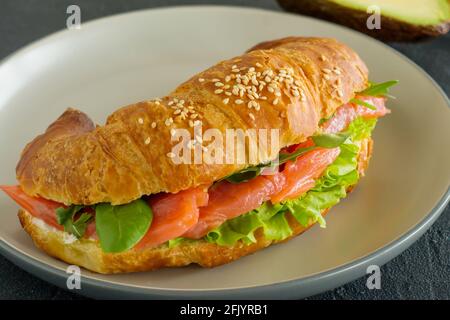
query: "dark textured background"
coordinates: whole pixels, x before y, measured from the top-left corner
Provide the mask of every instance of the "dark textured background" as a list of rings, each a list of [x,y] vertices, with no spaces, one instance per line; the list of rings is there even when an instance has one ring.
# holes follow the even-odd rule
[[[423,237],[402,254],[381,268],[382,274],[382,290],[368,290],[365,285],[366,278],[362,278],[334,290],[312,297],[316,299],[450,299],[450,207],[448,206],[439,219]],[[0,59],[12,53],[24,45],[65,27],[66,9],[69,4],[79,4],[82,12],[82,22],[117,13],[146,8],[187,4],[223,4],[259,7],[275,10],[281,10],[274,0],[232,1],[116,0],[0,0]],[[62,290],[27,273],[0,256],[0,299],[82,299],[79,295]],[[389,44],[410,58],[427,71],[441,86],[448,96],[450,89],[450,35],[420,44]]]

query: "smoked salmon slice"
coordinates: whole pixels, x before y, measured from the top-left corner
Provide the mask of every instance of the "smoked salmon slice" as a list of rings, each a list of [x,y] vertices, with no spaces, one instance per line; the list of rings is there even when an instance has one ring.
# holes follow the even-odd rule
[[[23,192],[20,186],[11,186],[1,185],[0,188],[10,197],[21,207],[27,211],[32,215],[37,218],[41,219],[49,225],[54,227],[60,230],[63,230],[63,226],[59,225],[56,218],[56,209],[61,207],[65,207],[63,204],[42,198],[34,197],[29,196]]]
[[[178,237],[182,235],[191,228],[198,222],[199,214],[199,208],[208,204],[209,195],[205,187],[200,187],[182,191],[175,194],[158,194],[149,198],[148,202],[153,212],[153,218],[151,226],[144,237],[134,248],[141,249],[147,247],[156,246],[170,240]]]
[[[210,230],[218,226],[227,220],[245,213],[259,207],[264,202],[269,200],[270,195],[280,191],[285,183],[285,177],[277,172],[275,175],[258,176],[246,182],[235,184],[225,181],[219,182],[209,190],[209,194],[210,198],[207,206],[200,208],[200,214],[198,223],[190,230],[182,236],[185,237],[197,239],[202,237]]]
[[[365,118],[375,118],[383,116],[391,111],[385,107],[386,98],[382,97],[356,96],[356,98],[362,101],[370,104],[375,107],[375,110],[370,109],[365,106],[353,103],[350,103],[343,105],[337,109],[334,115],[321,126],[323,132],[328,133],[337,133],[342,131],[347,128],[350,123],[357,118],[361,116]]]
[[[333,163],[340,153],[340,148],[327,149],[319,148],[313,150],[298,158],[295,162],[291,161],[285,164],[284,168],[281,174],[285,176],[285,184],[280,192],[271,195],[271,203],[277,203],[285,200],[298,198],[302,194],[314,187],[316,178],[319,178],[328,166]]]

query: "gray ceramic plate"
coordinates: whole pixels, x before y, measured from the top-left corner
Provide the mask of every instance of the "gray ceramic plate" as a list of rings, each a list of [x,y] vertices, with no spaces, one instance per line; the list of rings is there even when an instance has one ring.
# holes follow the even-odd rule
[[[287,243],[274,246],[231,264],[211,269],[190,267],[152,272],[120,275],[100,275],[83,270],[82,293],[94,297],[154,298],[296,298],[314,294],[337,286],[363,275],[368,265],[385,263],[407,248],[432,224],[448,201],[450,174],[450,111],[447,98],[435,83],[421,69],[404,57],[381,43],[353,31],[324,22],[299,16],[252,9],[221,7],[180,7],[130,13],[102,19],[82,25],[82,29],[59,32],[29,46],[7,59],[0,67],[0,110],[1,182],[13,184],[15,168],[21,149],[69,106],[75,106],[88,113],[98,122],[103,122],[107,115],[120,106],[165,94],[188,77],[220,60],[237,55],[258,42],[291,35],[335,37],[355,49],[367,63],[374,81],[398,79],[402,82],[393,92],[397,99],[389,103],[393,113],[381,121],[375,132],[375,152],[368,174],[350,197],[334,208],[327,218],[328,226],[325,230],[315,227],[303,235]],[[18,265],[44,279],[64,287],[66,282],[66,264],[49,257],[34,247],[27,234],[22,231],[16,216],[17,205],[0,194],[0,245],[3,253]]]

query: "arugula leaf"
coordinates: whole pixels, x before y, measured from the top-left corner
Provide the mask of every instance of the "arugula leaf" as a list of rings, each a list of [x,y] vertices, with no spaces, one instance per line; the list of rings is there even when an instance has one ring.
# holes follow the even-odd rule
[[[100,244],[104,252],[120,252],[125,251],[133,247],[144,237],[150,226],[153,218],[153,214],[151,208],[144,200],[139,199],[130,203],[122,205],[113,205],[106,203],[99,204],[95,206],[96,216],[96,230],[100,240]]]
[[[347,132],[340,132],[342,133],[330,134],[322,134],[314,136],[312,138],[316,146],[326,148],[335,148],[339,146],[345,142],[351,134]]]
[[[300,148],[295,151],[291,153],[280,153],[279,156],[279,160],[278,162],[280,165],[289,161],[297,159],[298,157],[316,148],[316,146],[312,146],[310,147]]]
[[[396,80],[391,80],[393,81],[389,81],[381,83],[375,84],[377,83],[370,83],[370,86],[364,90],[358,93],[359,94],[363,95],[379,97],[379,96],[384,97],[388,96],[389,91],[390,87],[391,87],[395,85],[400,81]]]
[[[351,103],[364,106],[372,110],[376,110],[376,107],[371,104],[359,99],[355,98],[354,98],[349,101]]]
[[[78,219],[74,220],[77,213],[85,207],[81,205],[73,205],[66,208],[61,207],[56,209],[56,215],[58,224],[63,225],[65,231],[73,235],[79,239],[84,235],[86,228],[88,224],[93,218],[92,214],[86,213],[82,213]]]
[[[264,168],[264,166],[253,166],[242,170],[237,173],[231,175],[224,179],[226,180],[233,183],[238,183],[245,182],[254,178],[257,176],[259,176]]]

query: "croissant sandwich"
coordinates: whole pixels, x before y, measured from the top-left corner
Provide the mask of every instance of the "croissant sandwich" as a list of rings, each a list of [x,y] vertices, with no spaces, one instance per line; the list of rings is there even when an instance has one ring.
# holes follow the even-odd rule
[[[57,258],[99,273],[116,273],[142,271],[195,264],[205,267],[211,267],[227,263],[273,244],[287,240],[301,233],[316,223],[325,228],[324,214],[350,191],[364,174],[372,151],[371,133],[379,117],[390,112],[385,106],[388,90],[396,81],[375,84],[368,81],[368,68],[353,50],[333,39],[289,37],[256,45],[241,56],[221,62],[186,81],[167,96],[126,106],[111,114],[103,126],[96,125],[81,111],[68,109],[40,135],[25,147],[16,168],[17,186],[0,186],[20,206],[19,221],[38,247]]]

